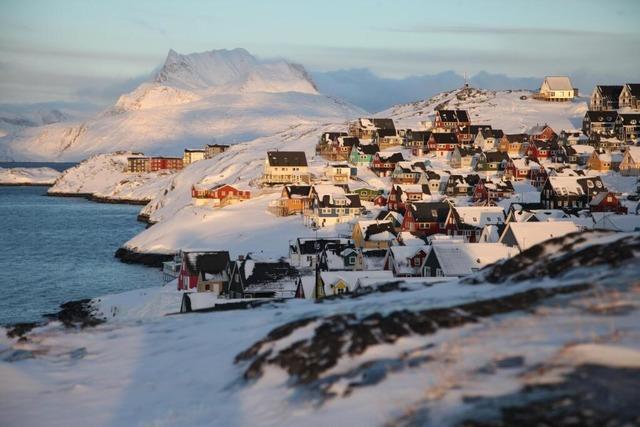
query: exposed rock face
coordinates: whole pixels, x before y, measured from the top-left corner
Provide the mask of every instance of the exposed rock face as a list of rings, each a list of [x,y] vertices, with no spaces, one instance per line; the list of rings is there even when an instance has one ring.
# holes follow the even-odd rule
[[[120,248],[115,252],[114,257],[119,258],[122,262],[129,263],[135,263],[153,267],[161,267],[163,262],[171,260],[174,256],[171,254],[164,254],[142,253],[138,253],[128,249],[124,248]]]
[[[530,308],[542,300],[560,294],[582,291],[588,289],[589,285],[575,285],[559,288],[545,289],[539,288],[499,298],[489,299],[447,308],[430,309],[419,311],[396,311],[386,315],[376,313],[360,319],[351,314],[340,314],[321,319],[307,318],[286,324],[270,332],[263,340],[259,341],[236,357],[236,363],[247,361],[251,362],[244,373],[245,379],[255,379],[260,377],[267,365],[276,365],[290,374],[296,383],[311,384],[336,364],[343,355],[361,355],[368,347],[379,344],[395,342],[398,338],[410,335],[426,335],[435,333],[440,329],[455,328],[491,316]],[[290,336],[298,330],[319,319],[320,321],[311,338],[294,342],[274,354],[271,348],[273,344]],[[315,385],[322,390],[326,390],[330,385],[343,377],[336,376],[331,378],[327,378]],[[350,377],[368,369],[371,365],[364,365],[345,376]]]

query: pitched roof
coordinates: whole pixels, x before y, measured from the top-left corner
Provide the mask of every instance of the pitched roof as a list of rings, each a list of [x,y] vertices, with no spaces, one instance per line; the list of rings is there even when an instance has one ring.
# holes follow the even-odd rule
[[[442,121],[447,122],[469,122],[468,114],[466,110],[437,110],[437,113],[440,117]]]
[[[508,258],[516,254],[516,250],[501,243],[464,243],[456,241],[441,241],[435,240],[432,244],[432,252],[437,257],[441,268],[445,276],[463,276],[471,274],[478,270],[503,259]]]
[[[640,83],[628,83],[624,85],[628,88],[629,92],[630,90],[631,95],[636,97],[640,97]]]
[[[565,76],[546,76],[545,81],[549,87],[550,90],[555,90],[564,91],[573,90],[573,86],[569,78]]]
[[[482,136],[486,139],[488,138],[492,138],[497,139],[501,138],[504,136],[504,132],[500,129],[486,129],[481,131]]]
[[[504,223],[505,219],[504,210],[498,206],[468,206],[464,207],[460,206],[461,207],[454,207],[455,210],[461,223],[480,228],[490,224],[496,225],[499,224]]]
[[[505,134],[504,136],[510,144],[511,143],[517,143],[515,142],[521,143],[528,142],[529,140],[529,135],[525,133],[521,133],[517,134]]]
[[[307,166],[306,154],[302,151],[268,151],[267,154],[268,161],[270,166]]]
[[[603,98],[612,99],[618,99],[623,88],[623,85],[597,85],[596,88],[600,93]]]
[[[187,270],[193,275],[218,274],[224,271],[230,263],[229,251],[208,251],[206,252],[183,252],[183,256],[185,257]]]
[[[640,125],[640,113],[620,113],[618,116],[618,120],[624,125]]]
[[[401,152],[378,152],[377,154],[380,159],[386,163],[396,163],[402,161],[404,161],[404,158]]]
[[[502,235],[500,241],[502,242],[510,230],[519,248],[523,250],[549,239],[563,236],[570,233],[579,231],[578,227],[571,221],[554,221],[550,222],[510,222],[507,226]]]
[[[378,145],[376,144],[361,144],[357,146],[357,151],[360,153],[367,155],[373,155],[378,152],[380,151]]]
[[[615,122],[618,115],[617,111],[613,110],[603,111],[598,111],[590,110],[585,113],[585,118],[588,118],[590,122]]]
[[[391,221],[364,221],[360,220],[356,226],[360,227],[361,232],[366,241],[387,241],[395,238],[397,234]]]
[[[296,197],[308,197],[312,186],[306,185],[287,185],[284,187],[286,193],[289,198]]]
[[[497,162],[508,161],[509,157],[507,153],[498,151],[494,151],[492,152],[484,152],[483,154],[485,158],[487,163],[492,163]]]
[[[416,222],[438,222],[442,223],[446,221],[451,209],[451,204],[444,202],[414,202],[409,205],[409,208]]]
[[[408,140],[411,141],[419,141],[426,142],[429,138],[431,134],[431,131],[411,131],[408,136]]]
[[[458,143],[458,139],[455,133],[432,133],[432,136],[435,142],[439,144],[456,144]]]

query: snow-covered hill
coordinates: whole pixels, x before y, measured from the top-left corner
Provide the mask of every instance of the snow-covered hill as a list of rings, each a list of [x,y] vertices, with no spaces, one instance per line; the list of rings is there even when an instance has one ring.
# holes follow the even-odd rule
[[[445,92],[423,101],[407,104],[398,105],[376,114],[380,117],[390,117],[394,119],[397,127],[420,129],[423,121],[432,121],[436,108],[451,109],[464,109],[469,111],[472,124],[490,124],[497,129],[501,129],[507,133],[516,133],[526,131],[537,124],[542,124],[546,123],[558,132],[562,130],[581,129],[583,116],[588,108],[585,98],[579,98],[573,102],[561,103],[554,103],[532,99],[533,92],[523,90],[513,91],[509,90],[499,91],[494,91],[470,88]]]
[[[142,84],[130,93],[122,95],[114,106],[91,119],[73,125],[57,124],[35,129],[26,129],[15,136],[6,136],[0,140],[0,153],[15,160],[81,160],[95,154],[117,151],[142,151],[148,154],[179,155],[186,147],[197,147],[213,141],[232,144],[274,134],[293,125],[328,122],[340,122],[365,113],[360,108],[318,93],[303,67],[280,60],[269,61],[257,59],[241,48],[183,55],[170,51],[163,66],[153,80]]]
[[[107,199],[112,201],[133,202],[145,202],[151,200],[167,186],[175,172],[163,171],[144,173],[126,173],[127,157],[132,154],[128,152],[118,152],[116,153],[96,155],[65,171],[48,191],[49,195],[72,195],[89,196],[96,199]]]
[[[40,168],[0,168],[0,185],[52,185],[61,174],[59,171],[46,167]]]

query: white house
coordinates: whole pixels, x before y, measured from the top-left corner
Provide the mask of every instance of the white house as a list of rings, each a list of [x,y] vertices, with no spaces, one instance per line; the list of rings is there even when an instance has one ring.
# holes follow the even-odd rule
[[[310,177],[307,161],[305,153],[301,151],[268,151],[265,160],[262,180],[264,184],[272,185],[275,184],[289,184],[310,183]]]
[[[522,251],[547,240],[563,236],[574,232],[578,232],[579,228],[572,222],[568,221],[552,221],[550,222],[509,222],[506,227],[501,236],[499,242],[508,246],[517,248]]]
[[[541,86],[538,98],[547,101],[571,101],[577,94],[577,89],[573,87],[569,77],[563,76],[547,76],[544,80]]]

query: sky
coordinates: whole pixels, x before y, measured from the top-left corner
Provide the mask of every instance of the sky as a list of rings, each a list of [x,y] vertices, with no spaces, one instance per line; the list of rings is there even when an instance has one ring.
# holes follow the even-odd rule
[[[367,68],[380,77],[394,78],[437,73],[449,70],[472,74],[483,70],[513,76],[536,76],[581,73],[608,79],[640,79],[640,0],[591,0],[487,1],[459,0],[434,1],[308,0],[233,1],[91,0],[0,0],[0,103],[12,102],[67,101],[106,102],[118,94],[135,86],[161,65],[169,49],[184,53],[226,48],[242,47],[261,57],[281,57],[303,64],[308,70],[318,72],[344,69]]]

